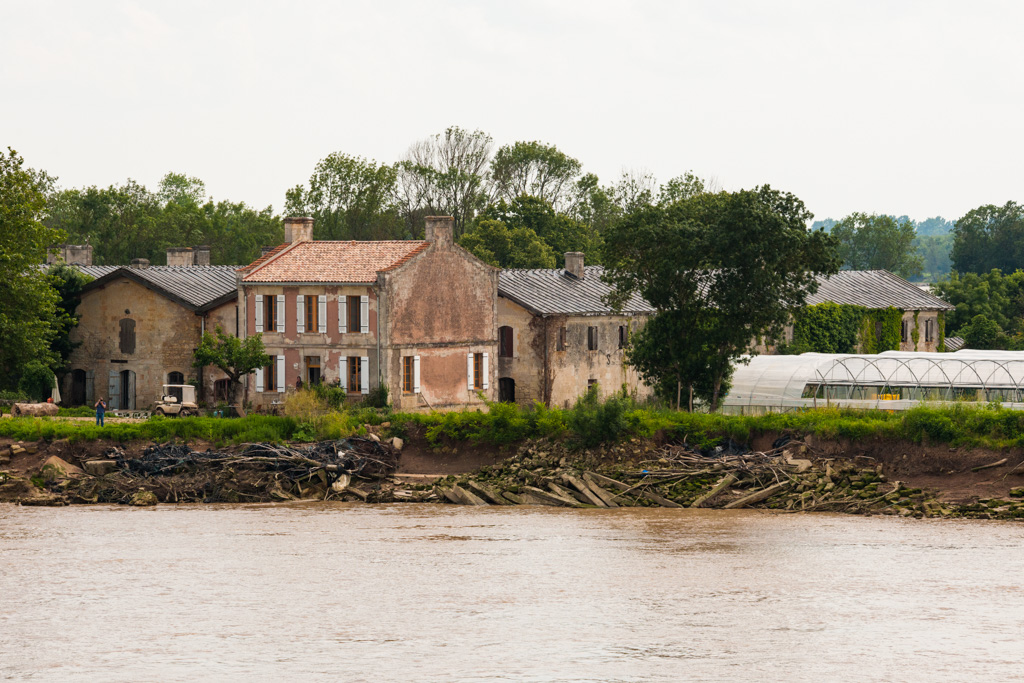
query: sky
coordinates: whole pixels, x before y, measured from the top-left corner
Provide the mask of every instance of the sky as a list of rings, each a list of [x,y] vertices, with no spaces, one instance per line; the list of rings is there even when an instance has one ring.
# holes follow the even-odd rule
[[[283,210],[285,190],[308,180],[318,159],[337,151],[390,163],[399,160],[411,144],[453,125],[489,133],[497,145],[532,139],[555,145],[609,184],[624,171],[647,171],[663,182],[690,169],[730,190],[766,184],[796,194],[818,218],[839,218],[855,211],[956,219],[977,205],[1024,200],[1024,39],[1024,3],[985,1],[729,1],[686,2],[383,0],[372,2],[189,2],[0,0],[0,146],[17,149],[28,165],[58,176],[61,187],[106,186],[131,178],[153,189],[169,171],[200,177],[213,197]]]

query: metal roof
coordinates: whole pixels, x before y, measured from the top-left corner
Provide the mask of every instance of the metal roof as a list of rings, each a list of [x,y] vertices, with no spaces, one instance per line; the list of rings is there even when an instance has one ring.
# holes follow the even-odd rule
[[[885,270],[845,270],[828,277],[818,276],[819,289],[807,298],[807,304],[812,305],[828,302],[861,306],[866,308],[875,309],[893,307],[903,310],[953,310],[955,307],[909,282]]]
[[[77,266],[81,271],[91,275],[105,271],[82,290],[89,291],[121,277],[135,281],[193,310],[205,310],[234,298],[237,292],[237,266],[154,266],[138,269],[122,266]]]
[[[615,311],[603,302],[603,297],[612,292],[612,287],[600,279],[605,269],[600,266],[585,266],[583,279],[576,278],[563,269],[505,269],[499,272],[498,294],[535,313],[543,315],[555,314],[570,315],[629,314],[650,314],[655,310],[638,295],[633,295],[626,303],[621,311]]]

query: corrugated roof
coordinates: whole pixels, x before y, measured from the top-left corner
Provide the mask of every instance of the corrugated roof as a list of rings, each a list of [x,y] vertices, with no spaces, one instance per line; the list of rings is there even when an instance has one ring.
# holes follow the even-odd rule
[[[99,269],[110,269],[85,287],[84,292],[121,277],[128,278],[152,289],[194,310],[202,309],[219,301],[233,298],[237,291],[236,266],[152,266],[142,269],[134,269],[123,266],[81,266],[81,270],[91,275]]]
[[[536,313],[543,314],[584,315],[613,314],[617,313],[603,301],[603,297],[611,292],[612,288],[600,279],[605,269],[600,266],[585,266],[583,279],[576,278],[563,269],[506,269],[499,272],[498,294]],[[621,313],[630,314],[646,314],[654,312],[652,307],[638,295],[634,295],[626,302]]]
[[[965,344],[965,339],[958,336],[951,337],[945,337],[944,341],[945,347],[947,352],[954,352],[963,348]]]
[[[828,277],[818,277],[819,289],[807,299],[808,306],[828,302],[861,306],[873,309],[893,307],[905,310],[953,310],[955,307],[909,282],[885,270],[867,270],[861,271],[847,270]]]
[[[262,264],[256,262],[246,269],[247,273],[243,278],[243,282],[311,282],[370,283],[376,281],[378,272],[398,266],[427,247],[430,242],[415,240],[396,241],[316,241],[298,242],[266,259]]]

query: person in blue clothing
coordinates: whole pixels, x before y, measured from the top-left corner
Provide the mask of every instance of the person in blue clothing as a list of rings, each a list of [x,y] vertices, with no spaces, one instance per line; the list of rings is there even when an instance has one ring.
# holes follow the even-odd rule
[[[94,406],[96,411],[96,426],[104,426],[104,417],[107,406],[103,399],[101,397]]]

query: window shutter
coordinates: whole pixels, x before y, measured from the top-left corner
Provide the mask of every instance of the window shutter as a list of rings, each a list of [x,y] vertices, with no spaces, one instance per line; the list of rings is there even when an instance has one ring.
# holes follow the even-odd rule
[[[276,322],[276,331],[279,333],[285,333],[285,299],[283,295],[276,295],[276,314],[275,318]]]
[[[108,409],[112,410],[120,408],[119,396],[120,392],[120,379],[119,372],[115,370],[109,372],[107,403]]]
[[[304,295],[297,295],[297,333],[305,333],[305,312]]]
[[[262,393],[265,389],[264,384],[264,368],[257,368],[255,371],[256,392]]]
[[[360,379],[361,385],[360,389],[362,394],[369,394],[368,357],[365,356],[360,358]]]
[[[416,395],[420,393],[420,355],[413,356],[413,391]]]
[[[368,296],[363,294],[360,298],[360,333],[369,333],[368,310]]]
[[[326,333],[327,329],[327,299],[326,295],[319,295],[317,303],[318,307],[318,332],[322,333]]]
[[[263,299],[263,295],[255,295],[255,330],[258,334],[264,331],[264,320]]]
[[[471,392],[474,388],[474,366],[473,368],[474,360],[474,353],[469,353],[467,357],[467,376],[468,388]]]
[[[489,359],[489,355],[488,351],[483,353],[482,368],[482,380],[483,386],[481,387],[485,390],[489,388],[489,365],[488,361]]]
[[[340,376],[340,387],[348,393],[348,356],[341,356],[339,360]]]
[[[285,392],[285,359],[284,355],[278,355],[276,359],[276,374],[277,392]]]
[[[347,333],[347,319],[348,315],[347,306],[347,297],[343,295],[338,297],[339,321],[339,333]]]
[[[86,373],[85,394],[87,403],[91,406],[95,402],[94,391],[94,379],[95,375],[93,370],[88,370]]]

